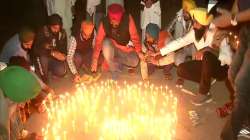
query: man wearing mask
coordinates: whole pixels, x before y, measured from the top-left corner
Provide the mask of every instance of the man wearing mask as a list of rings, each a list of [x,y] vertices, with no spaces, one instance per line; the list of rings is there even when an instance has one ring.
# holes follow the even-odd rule
[[[108,14],[103,20],[99,27],[99,29],[96,38],[96,42],[92,59],[92,71],[95,72],[97,71],[97,67],[99,56],[102,49],[104,57],[109,66],[111,72],[114,79],[116,79],[120,70],[119,68],[124,65],[128,67],[133,68],[137,66],[139,62],[138,55],[141,60],[145,58],[141,50],[141,45],[139,36],[133,19],[131,15],[125,13],[124,9],[121,5],[117,4],[111,4],[108,9]],[[132,41],[132,45],[128,42]]]
[[[37,34],[37,36],[34,45],[34,52],[37,65],[37,72],[41,77],[44,82],[48,84],[48,72],[51,71],[53,75],[60,77],[63,77],[66,73],[66,64],[67,44],[67,36],[65,31],[62,27],[62,19],[58,14],[54,14],[48,17],[48,25],[44,26]]]

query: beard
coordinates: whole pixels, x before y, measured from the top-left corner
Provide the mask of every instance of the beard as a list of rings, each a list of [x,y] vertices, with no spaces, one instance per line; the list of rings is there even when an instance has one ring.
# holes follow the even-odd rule
[[[114,29],[118,29],[119,25],[112,25],[111,23],[111,27]]]
[[[186,21],[190,21],[191,20],[190,16],[183,16],[183,19]]]
[[[195,35],[196,42],[197,40],[199,42],[204,35],[206,30],[206,29],[207,28],[203,27],[199,29],[194,29]]]
[[[59,35],[59,32],[52,32],[52,35],[56,37],[60,36]]]
[[[26,48],[21,44],[22,49],[27,52],[31,51],[29,50],[31,49]]]

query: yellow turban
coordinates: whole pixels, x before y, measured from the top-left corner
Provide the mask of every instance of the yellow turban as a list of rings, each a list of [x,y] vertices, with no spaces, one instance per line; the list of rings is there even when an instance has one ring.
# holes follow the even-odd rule
[[[210,14],[206,11],[208,10],[204,8],[196,8],[194,9],[189,12],[192,18],[193,18],[199,23],[202,25],[206,26],[210,24],[213,19],[213,16],[212,15],[208,15]]]
[[[193,9],[196,8],[196,4],[194,0],[183,0],[182,3],[182,9],[188,12]]]

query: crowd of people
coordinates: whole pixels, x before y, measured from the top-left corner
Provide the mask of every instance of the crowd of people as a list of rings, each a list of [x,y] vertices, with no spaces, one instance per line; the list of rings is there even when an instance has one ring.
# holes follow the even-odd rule
[[[73,83],[83,82],[85,75],[94,77],[97,73],[110,72],[112,80],[118,80],[124,69],[131,73],[135,73],[138,67],[143,81],[150,81],[150,76],[156,68],[163,68],[164,79],[172,80],[171,69],[176,67],[177,78],[176,87],[182,88],[185,80],[196,82],[199,86],[198,92],[191,103],[196,106],[201,106],[212,101],[212,96],[209,91],[214,81],[224,81],[229,93],[230,101],[219,111],[226,111],[229,116],[228,120],[223,129],[221,135],[221,140],[236,140],[239,133],[250,114],[250,90],[249,86],[250,80],[250,36],[250,0],[229,0],[207,1],[201,7],[195,0],[183,0],[181,9],[177,12],[175,17],[169,25],[164,28],[161,24],[161,4],[159,0],[141,0],[141,12],[140,29],[137,27],[133,16],[124,9],[124,0],[108,0],[102,8],[102,0],[87,0],[87,5],[84,14],[75,12],[71,9],[79,7],[75,0],[51,0],[46,0],[48,18],[47,23],[38,30],[34,30],[29,27],[24,27],[6,42],[0,54],[0,140],[14,140],[19,139],[24,118],[20,117],[20,112],[27,114],[27,101],[39,112],[43,111],[43,103],[48,97],[48,93],[55,94],[51,86],[51,77],[62,78],[71,72]],[[28,134],[26,139],[41,139],[36,134]]]

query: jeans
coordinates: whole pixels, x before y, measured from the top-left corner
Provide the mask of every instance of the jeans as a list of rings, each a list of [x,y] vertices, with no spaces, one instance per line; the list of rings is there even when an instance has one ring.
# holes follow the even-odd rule
[[[66,75],[67,70],[66,69],[66,63],[65,61],[61,61],[57,60],[54,58],[53,57],[44,55],[45,56],[41,56],[37,59],[39,60],[38,64],[38,68],[37,71],[38,75],[40,75],[42,80],[47,84],[48,84],[49,80],[49,79],[48,75],[49,71],[53,73],[52,74],[59,77],[64,77],[62,76]]]
[[[102,49],[104,57],[109,66],[110,71],[113,72],[118,72],[120,71],[119,68],[121,65],[124,65],[128,67],[136,67],[138,65],[139,61],[139,59],[136,52],[135,51],[129,52],[125,52],[115,47],[113,43],[112,43],[110,39],[106,38],[103,43],[103,49]]]
[[[74,63],[76,67],[77,71],[79,71],[79,69],[83,68],[84,71],[88,73],[92,72],[91,71],[91,67],[92,55],[93,51],[90,51],[84,54],[80,53],[81,52],[76,52],[74,56]]]
[[[242,127],[243,124],[247,119],[250,114],[250,108],[249,110],[250,104],[250,60],[250,35],[249,37],[250,30],[250,26],[248,25],[249,26],[242,27],[240,31],[240,46],[235,55],[231,66],[229,76],[233,83],[235,83],[236,97],[234,108],[230,117],[227,121],[222,131],[221,135],[221,139],[224,140],[237,140],[237,136]]]

